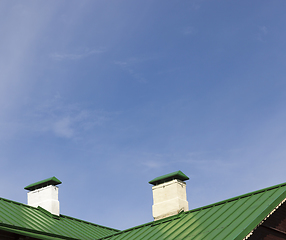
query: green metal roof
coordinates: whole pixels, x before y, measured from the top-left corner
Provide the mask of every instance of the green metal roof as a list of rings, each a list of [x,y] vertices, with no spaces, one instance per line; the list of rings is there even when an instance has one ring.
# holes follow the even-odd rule
[[[41,188],[46,186],[53,185],[57,185],[63,183],[55,177],[50,177],[52,178],[48,178],[29,185],[24,188],[24,189],[32,191],[33,190]]]
[[[210,240],[241,240],[246,236],[277,206],[286,198],[286,183],[285,183],[257,191],[243,195],[213,204],[185,212],[180,213],[174,216],[145,224],[119,232],[110,236],[103,237],[102,239],[131,240],[160,239],[175,239]]]
[[[148,182],[151,184],[155,185],[169,181],[174,179],[178,179],[183,181],[188,180],[190,179],[185,175],[185,174],[180,171],[175,171],[177,172],[173,172],[156,178]]]
[[[99,238],[120,231],[118,230],[94,224],[63,215],[57,216],[52,214],[40,207],[37,208],[2,198],[0,198],[0,230],[6,231],[40,239],[50,240],[65,239],[90,240]]]
[[[35,208],[27,205],[1,198],[0,199],[0,230],[44,240],[58,240],[62,239],[79,240],[100,240],[98,239],[121,240],[169,239],[226,240],[241,240],[246,236],[286,198],[286,183],[281,184],[246,194],[233,198],[206,206],[185,212],[163,219],[138,226],[122,231],[94,224],[74,218],[63,215],[57,216],[52,214],[40,207]]]

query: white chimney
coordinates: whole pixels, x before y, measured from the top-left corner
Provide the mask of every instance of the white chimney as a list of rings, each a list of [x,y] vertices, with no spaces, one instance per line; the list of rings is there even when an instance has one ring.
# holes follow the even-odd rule
[[[153,216],[155,221],[169,216],[175,215],[183,211],[187,211],[189,210],[187,198],[186,193],[186,184],[184,181],[189,179],[185,174],[180,171],[175,172],[158,177],[150,181],[149,183],[155,185],[152,187],[153,195],[153,204],[152,208]]]
[[[57,177],[52,177],[29,185],[25,187],[25,189],[31,191],[27,193],[28,206],[29,205],[35,207],[39,206],[45,209],[51,213],[55,215],[60,215],[60,208],[58,198],[58,187],[55,185],[61,184],[61,181],[56,178]]]

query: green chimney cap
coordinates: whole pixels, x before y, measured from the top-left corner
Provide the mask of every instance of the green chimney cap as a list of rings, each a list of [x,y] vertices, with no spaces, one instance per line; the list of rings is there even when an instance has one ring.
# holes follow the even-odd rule
[[[151,184],[155,185],[170,181],[174,179],[178,179],[183,181],[188,180],[190,179],[185,175],[185,174],[180,171],[175,171],[177,172],[173,172],[156,178],[148,182]]]
[[[52,178],[48,178],[44,180],[40,181],[37,182],[29,185],[24,188],[24,189],[32,191],[36,189],[38,189],[46,186],[53,185],[57,185],[63,183],[55,177],[50,177]]]

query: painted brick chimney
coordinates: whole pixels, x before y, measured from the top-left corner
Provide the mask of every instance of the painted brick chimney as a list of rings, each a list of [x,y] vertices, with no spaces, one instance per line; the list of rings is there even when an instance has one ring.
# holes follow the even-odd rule
[[[150,184],[155,185],[152,187],[153,195],[153,204],[152,208],[153,216],[155,221],[169,216],[175,215],[182,211],[187,211],[189,210],[187,198],[186,193],[186,185],[185,181],[189,179],[185,174],[180,171],[177,171],[172,173],[161,176],[149,181]]]
[[[51,177],[51,178],[46,179],[29,185],[24,188],[25,189],[30,191],[27,193],[27,197],[28,205],[35,207],[39,206],[45,209],[51,213],[55,215],[60,215],[60,208],[58,198],[58,187],[55,185],[61,184],[61,181],[59,180],[55,177]]]

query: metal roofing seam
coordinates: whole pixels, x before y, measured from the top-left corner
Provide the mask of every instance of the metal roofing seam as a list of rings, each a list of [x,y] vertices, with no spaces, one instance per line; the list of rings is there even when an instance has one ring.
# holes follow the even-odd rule
[[[137,228],[136,231],[132,232],[132,231],[127,234],[129,234],[129,238],[133,237],[132,238],[134,239],[134,236],[138,235],[138,232],[140,235],[140,231],[144,231],[143,232],[147,230],[146,228]],[[119,240],[125,237],[123,234],[121,238],[120,234],[119,237],[116,237],[117,240]]]
[[[221,206],[218,210],[217,212],[220,212],[222,209],[222,212],[218,214],[218,216],[214,218],[213,222],[212,220],[212,226],[213,224],[212,228],[215,229],[219,228],[219,227],[221,224],[221,222],[219,222],[219,219],[224,216],[226,212],[231,210],[231,209],[236,202],[230,201],[232,202],[226,202],[226,204]],[[212,231],[208,230],[209,232],[203,237],[206,238],[211,232]],[[209,224],[207,228],[208,229],[211,225]],[[217,207],[220,205],[215,206]],[[203,230],[206,231],[206,229]]]
[[[65,218],[71,220],[81,222],[85,224],[88,224],[94,227],[98,227],[104,229],[115,231],[120,232],[120,230],[105,226],[98,224],[97,224],[83,220],[76,218],[65,215],[61,215],[63,214],[59,215],[62,217],[60,218]]]
[[[258,226],[260,225],[263,220],[265,220],[274,212],[280,207],[284,200],[285,203],[286,197],[286,190],[285,190],[281,192],[281,194],[276,198],[274,198],[272,202],[267,205],[263,211],[259,214],[258,214],[256,218],[259,222],[259,223],[254,226],[254,222],[250,223],[240,232],[238,234],[234,239],[235,240],[240,240],[242,236],[245,237],[244,235],[246,235],[243,233],[247,231],[247,235],[248,234]],[[269,211],[269,209],[273,209],[270,213],[269,212],[265,218],[263,215],[266,214],[264,213]],[[279,190],[278,188],[277,192]]]
[[[43,224],[44,220],[43,216],[37,212],[35,210],[34,214],[34,218],[33,219],[27,218],[26,219],[25,223],[27,222],[31,222],[32,225],[35,225],[35,223]],[[24,208],[22,209],[21,210],[22,214],[24,215],[28,215],[29,213],[30,208],[29,210]]]
[[[203,234],[206,230],[201,226],[205,226],[208,219],[212,217],[214,213],[210,210],[212,209],[207,209],[209,210],[205,210],[208,214],[209,215],[205,215],[201,218],[196,221],[198,226],[193,230],[186,233],[185,236],[186,237],[191,237],[195,239],[197,237]],[[213,210],[214,209],[215,211],[217,207],[218,209],[218,206],[214,206]],[[207,217],[207,219],[204,218]]]
[[[16,223],[20,223],[18,218],[18,214],[16,218],[15,213],[11,207],[9,203],[5,202],[4,203],[5,209],[3,210],[6,210],[2,212],[6,215],[4,216],[9,216],[6,219],[7,223],[8,221],[9,223],[14,225],[15,221]],[[8,209],[11,211],[7,214],[4,213],[7,211],[7,210]],[[12,217],[13,222],[10,220],[11,218]]]
[[[262,214],[268,215],[265,211],[271,211],[271,208],[270,210],[268,206],[272,204],[274,199],[279,199],[280,194],[281,196],[280,189],[272,189],[270,190],[265,192],[261,194],[261,199],[257,199],[257,201],[253,200],[254,196],[252,196],[252,200],[254,203],[253,210],[249,207],[248,211],[249,209],[253,211],[249,211],[242,213],[243,215],[240,216],[236,219],[240,218],[240,225],[241,225],[240,229],[243,229],[239,231],[235,231],[231,232],[228,236],[232,238],[230,239],[236,239],[240,232],[243,232],[243,237],[241,236],[237,239],[241,239],[251,231],[251,229],[248,229],[247,225],[251,225],[255,228],[256,224],[260,222],[259,218],[257,217]],[[251,219],[251,221],[245,221],[245,219]],[[240,228],[235,228],[238,229]]]
[[[216,236],[219,239],[225,239],[221,237],[222,232],[226,229],[227,231],[227,226],[228,226],[232,223],[234,219],[232,219],[233,217],[233,213],[237,212],[243,206],[245,206],[249,200],[249,198],[243,198],[239,200],[241,201],[237,201],[232,205],[231,205],[229,209],[226,210],[222,216],[222,218],[223,220],[219,222],[219,224],[215,228],[219,230],[215,233],[215,236],[211,236],[215,239]],[[227,204],[231,204],[231,201],[230,203]],[[229,214],[227,213],[230,212]]]
[[[55,216],[47,212],[43,209],[34,207],[0,198],[0,210],[1,222],[6,223],[6,227],[10,226],[10,231],[15,231],[15,226],[18,230],[17,231],[26,231],[30,234],[32,232],[36,231],[36,234],[41,234],[47,235],[53,234],[53,236],[62,237],[68,239],[84,239],[88,240],[97,238],[114,233],[120,231],[112,228],[105,227],[84,221],[61,215],[59,216]]]
[[[229,235],[229,231],[230,232],[228,227],[233,224],[233,225],[236,223],[234,223],[246,210],[250,208],[251,205],[255,203],[256,202],[250,200],[253,200],[253,195],[252,195],[247,198],[242,198],[241,201],[237,201],[238,205],[236,209],[234,209],[232,214],[228,215],[221,223],[227,222],[227,223],[219,232],[219,229],[217,233],[214,237],[213,235],[213,239],[225,239],[226,236]],[[258,198],[262,197],[259,195],[254,195],[256,199],[258,196]]]
[[[136,234],[132,235],[132,233],[129,237],[131,238],[132,236],[132,239],[135,239],[139,237],[140,236],[144,237],[145,239],[146,235],[147,233],[148,235],[149,231],[153,231],[155,230],[150,227],[152,226],[148,226],[148,227],[140,229],[138,229]]]
[[[90,228],[89,228],[83,224],[81,224],[81,226],[76,225],[76,224],[73,223],[68,226],[69,230],[70,228],[70,233],[71,233],[78,238],[80,238],[83,234],[84,232],[84,236],[89,237],[94,236],[92,237],[96,237],[99,235],[95,233],[97,232],[95,232],[90,230]]]
[[[143,233],[144,238],[150,239],[149,238],[148,236],[152,234],[152,237],[155,238],[156,238],[156,231],[159,227],[160,229],[160,231],[167,231],[168,228],[173,224],[175,220],[173,219],[179,219],[177,218],[172,217],[165,221],[162,221],[158,223],[154,222],[146,227],[146,231],[144,232]],[[155,231],[155,235],[154,233]]]
[[[219,240],[226,239],[241,239],[247,235],[251,230],[248,226],[255,227],[259,223],[258,220],[265,218],[286,196],[286,183],[278,185],[246,194],[240,196],[182,213],[181,217],[174,217],[144,224],[139,226],[122,231],[118,233],[103,237],[101,239],[131,240],[132,239],[183,239],[190,238],[194,240],[202,240],[215,239]]]
[[[48,218],[41,212],[34,210],[33,211],[32,209],[34,215],[32,220],[30,217],[23,218],[27,220],[22,224],[27,224],[28,221],[29,223],[29,228],[33,228],[32,229],[36,226],[36,227],[41,229],[38,229],[44,231],[48,230],[47,227],[51,224],[51,220]],[[25,208],[20,210],[23,211],[27,216],[31,213],[26,209]],[[31,212],[31,209],[29,209],[30,210]]]
[[[174,236],[173,238],[175,239],[179,237],[182,237],[180,236],[185,229],[189,227],[186,223],[188,222],[187,219],[192,218],[195,216],[187,215],[181,220],[182,222],[181,224],[180,221],[176,221],[176,223],[175,226],[177,227],[173,229],[174,230],[170,232],[172,233],[167,234],[171,237],[173,234]],[[180,229],[179,233],[178,230],[178,229]],[[176,226],[176,225],[180,225],[178,226]]]
[[[245,204],[241,204],[239,208],[245,207],[242,205],[244,205],[251,200],[252,200],[253,197],[255,197],[257,198],[255,202],[254,200],[247,208],[242,209],[238,215],[239,216],[234,217],[232,221],[223,229],[215,236],[220,235],[221,235],[222,232],[227,229],[227,227],[233,224],[233,225],[237,226],[237,224],[235,224],[236,220],[237,222],[239,218],[246,213],[249,215],[255,211],[258,207],[254,208],[254,210],[250,212],[251,206],[255,204],[257,200],[258,200],[266,193],[264,193],[260,195],[251,195],[246,202],[243,203]],[[226,239],[231,233],[231,231],[226,232],[226,235],[224,235],[224,239]],[[238,225],[240,223],[239,221]],[[247,211],[249,212],[246,212]]]
[[[156,238],[156,237],[154,233],[156,229],[154,227],[153,229],[151,225],[150,227],[148,227],[144,233],[144,238],[149,239],[151,237]],[[168,225],[171,223],[166,224]]]
[[[0,197],[0,201],[2,201],[8,203],[12,203],[19,206],[22,206],[30,208],[35,208],[26,204],[21,203],[7,199]]]
[[[114,237],[112,236],[116,236],[120,233],[123,232],[128,234],[130,232],[135,230],[140,229],[143,227],[153,227],[153,224],[158,225],[162,223],[168,222],[169,221],[175,217],[176,219],[179,217],[175,216],[171,216],[169,217],[168,217],[164,219],[158,220],[155,222],[154,221],[152,222],[147,223],[136,226],[122,231],[120,231],[116,233],[111,234],[104,237],[99,238],[101,239],[105,239],[113,237],[112,238]],[[117,237],[116,239],[118,239]]]
[[[27,230],[28,229],[24,228],[16,226],[11,227],[11,225],[5,224],[0,224],[0,229],[3,228],[4,228],[9,232],[15,232],[19,231],[28,233],[33,234],[42,235],[40,236],[45,236],[54,237],[62,239],[67,239],[63,236],[51,233],[48,233],[35,230],[31,229]],[[74,238],[68,237],[68,239],[73,239],[77,240],[79,240]]]
[[[85,231],[89,234],[94,236],[99,237],[102,235],[97,233],[99,232],[101,233],[106,232],[106,229],[100,229],[99,227],[95,227],[97,228],[95,233],[94,229],[95,231],[94,227],[92,230],[91,226],[85,225],[82,226],[83,231],[85,228]]]
[[[1,210],[1,204],[0,206],[0,210],[1,216],[4,216],[4,219],[1,219],[2,224],[3,223],[6,223],[9,222],[5,219],[10,217],[6,217],[7,215],[7,213],[5,211]],[[6,221],[7,221],[8,222],[6,222]]]
[[[10,204],[11,204],[15,206],[16,205],[20,207],[21,207],[26,213],[27,209],[34,211],[32,210],[36,211],[32,214],[37,214],[39,211],[40,213],[39,209],[28,205],[10,200],[4,198],[0,198],[0,201],[6,205],[13,213],[14,211],[13,206],[11,209]],[[79,223],[79,222],[83,224],[87,224],[93,227],[102,228],[104,229],[113,231],[118,232],[119,230],[104,226],[92,223],[75,218],[70,217],[65,215],[60,215],[61,218],[64,218],[70,220],[75,221]],[[45,221],[46,222],[48,218],[41,213],[40,216],[44,216],[44,218],[46,218]],[[1,210],[1,205],[0,208]],[[30,213],[29,211],[28,213]]]
[[[256,227],[252,229],[252,231],[247,234],[243,239],[244,240],[248,239],[259,226],[263,224],[263,222],[264,222],[275,212],[276,212],[279,207],[285,202],[286,202],[286,198],[284,198],[269,214],[258,224],[256,225],[258,226],[254,226]]]
[[[5,207],[5,211],[2,211],[2,215],[8,216],[6,219],[6,221],[13,225],[17,225],[24,226],[28,228],[30,228],[35,225],[34,221],[31,221],[30,218],[26,218],[24,222],[20,220],[22,218],[19,218],[19,214],[22,215],[26,215],[22,212],[26,212],[25,209],[21,208],[22,206],[21,204],[16,204],[16,209],[11,206],[11,205],[15,203],[11,201],[5,201],[5,199],[2,203]],[[30,207],[29,209],[31,210]],[[20,207],[21,209],[19,209]]]
[[[67,236],[71,236],[75,237],[74,232],[75,229],[70,226],[70,224],[66,224],[64,228],[63,227],[64,223],[62,222],[60,223],[59,224],[54,226],[57,233],[61,233],[63,235]]]
[[[189,224],[190,228],[192,226],[196,226],[188,233],[190,234],[186,235],[186,237],[191,234],[195,234],[194,233],[198,228],[199,227],[201,226],[201,222],[200,221],[196,221],[196,220],[195,218],[193,222],[190,226]],[[198,216],[200,220],[204,219],[205,217],[213,208],[208,208],[210,209],[201,209],[199,212]],[[201,217],[200,214],[200,213],[202,213]]]
[[[67,236],[72,236],[78,238],[82,237],[91,238],[103,236],[101,235],[104,234],[101,230],[102,234],[99,234],[98,231],[100,228],[97,226],[92,225],[86,226],[87,225],[82,222],[74,221],[73,220],[69,220],[69,223],[65,225],[63,233]],[[64,222],[58,226],[61,230],[62,232],[63,228],[63,224],[65,221],[64,219]],[[80,225],[76,224],[79,223],[80,223]],[[95,230],[94,228],[96,228],[96,232]]]
[[[30,221],[32,221],[33,225],[32,224],[33,229],[41,230],[42,231],[51,232],[50,227],[53,226],[55,227],[53,231],[55,233],[59,233],[59,231],[55,223],[55,221],[59,221],[55,219],[48,215],[39,208],[37,208],[29,209],[29,210],[24,208],[23,211],[26,211],[26,214],[29,216],[31,215],[31,210],[33,213],[33,218],[30,217],[25,218]],[[35,221],[36,220],[38,221]]]
[[[175,225],[173,227],[179,223],[179,221],[175,221],[177,220],[175,218],[172,222],[171,220],[168,224],[167,223],[165,227],[162,223],[161,227],[162,225],[161,231],[165,231],[166,229],[170,229],[170,225]],[[152,237],[160,237],[156,235],[159,233],[156,234]],[[153,230],[154,231],[155,231],[154,227]]]
[[[167,227],[168,229],[166,233],[169,237],[176,232],[177,232],[177,235],[181,233],[182,227],[186,221],[183,220],[185,219],[176,220],[175,218],[173,221],[169,223]],[[160,230],[163,230],[165,233],[164,228],[164,226],[163,229]],[[177,231],[181,230],[180,231],[180,232]],[[160,233],[161,235],[163,234],[161,233]],[[183,225],[182,223],[183,221]],[[176,239],[175,237],[174,239]]]
[[[214,224],[215,222],[219,217],[225,213],[225,211],[229,209],[233,204],[228,204],[231,206],[227,206],[226,210],[225,210],[221,213],[219,213],[221,209],[225,208],[225,205],[218,205],[213,207],[212,209],[208,210],[208,213],[211,215],[209,216],[208,216],[206,220],[205,220],[200,224],[204,224],[208,226],[212,226],[213,222]],[[202,228],[197,234],[196,232],[196,236],[193,238],[195,239],[201,234],[203,233],[201,232],[208,231],[204,228]],[[219,215],[213,219],[211,218],[216,215],[215,214]],[[211,211],[213,208],[214,210],[214,211],[212,214]],[[203,237],[207,237],[205,236],[209,234],[207,234]],[[216,225],[215,229],[217,227]],[[209,221],[210,223],[207,222]]]
[[[8,232],[17,234],[25,236],[32,237],[37,239],[48,240],[55,240],[64,239],[62,238],[51,237],[40,235],[35,233],[31,233],[26,231],[20,230],[10,229],[12,228],[0,226],[0,230]]]

